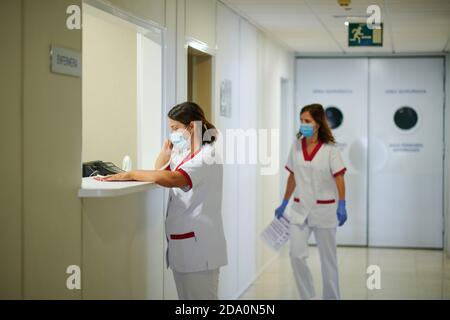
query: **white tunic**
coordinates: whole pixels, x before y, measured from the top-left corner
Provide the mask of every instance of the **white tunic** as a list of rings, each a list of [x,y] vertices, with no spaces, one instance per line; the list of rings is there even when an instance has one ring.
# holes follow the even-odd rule
[[[222,201],[222,191],[223,169],[222,164],[213,163],[214,153],[214,146],[206,145],[201,149],[178,164],[170,163],[170,170],[180,172],[187,178],[189,185],[185,188],[170,188],[166,222],[166,234],[168,242],[167,258],[169,267],[178,272],[195,272],[214,269],[227,264],[226,243],[224,233],[221,213]]]
[[[292,224],[302,224],[307,220],[309,226],[323,228],[337,228],[338,222],[336,213],[337,209],[338,194],[335,181],[335,177],[340,174],[344,174],[346,170],[338,148],[332,144],[325,144],[320,141],[310,155],[308,154],[306,146],[306,138],[300,140],[296,140],[291,148],[286,167],[288,171],[294,174],[296,185],[293,202],[291,208],[291,215],[290,219]]]

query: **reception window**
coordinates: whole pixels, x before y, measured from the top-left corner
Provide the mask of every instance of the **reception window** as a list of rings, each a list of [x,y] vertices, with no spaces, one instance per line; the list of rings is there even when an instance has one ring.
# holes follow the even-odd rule
[[[97,1],[86,1],[83,5],[83,71],[82,87],[83,97],[82,162],[98,160],[112,162],[121,168],[126,157],[130,158],[132,168],[151,169],[160,149],[162,139],[163,103],[163,67],[162,58],[163,44],[162,29],[132,17],[114,8]]]

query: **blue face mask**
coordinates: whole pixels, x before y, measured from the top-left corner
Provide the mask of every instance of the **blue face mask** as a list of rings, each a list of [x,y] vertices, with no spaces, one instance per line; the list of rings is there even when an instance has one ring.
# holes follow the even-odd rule
[[[170,134],[170,140],[174,146],[176,148],[180,150],[184,150],[190,147],[188,139],[187,140],[184,136],[185,129],[184,131],[180,131],[180,130],[175,131]]]
[[[300,127],[300,133],[304,136],[309,138],[313,136],[314,132],[314,128],[312,124],[304,124],[302,123]]]

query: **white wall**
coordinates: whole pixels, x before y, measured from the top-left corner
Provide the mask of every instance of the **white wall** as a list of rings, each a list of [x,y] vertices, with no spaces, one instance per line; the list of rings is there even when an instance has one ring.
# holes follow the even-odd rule
[[[137,99],[137,127],[137,161],[133,161],[133,165],[137,168],[148,170],[154,169],[154,164],[155,160],[159,154],[162,138],[162,130],[164,118],[162,113],[163,93],[163,83],[162,74],[163,69],[162,48],[161,44],[140,33],[137,36]]]
[[[216,40],[216,1],[212,0],[187,0],[186,3],[186,36],[203,42],[211,48],[215,48]]]
[[[266,35],[261,35],[259,48],[260,52],[260,71],[261,93],[259,101],[259,128],[280,129],[281,102],[281,97],[280,82],[281,78],[287,79],[291,88],[288,101],[291,101],[291,107],[294,108],[293,102],[294,62],[293,54],[287,51],[272,41]],[[273,218],[274,210],[281,203],[280,190],[284,189],[287,176],[283,170],[276,175],[264,176],[260,176],[258,184],[260,188],[257,198],[258,202],[258,216],[257,233],[259,234]],[[258,255],[257,260],[259,270],[274,258],[273,252],[259,242],[258,243],[257,251]],[[288,155],[280,155],[279,160],[281,163],[286,161]],[[287,136],[284,140],[289,144],[294,137]],[[280,174],[286,177],[284,183],[280,183]]]
[[[215,99],[215,123],[224,135],[227,128],[238,128],[239,124],[239,34],[239,17],[223,5],[219,3],[217,6],[217,45],[219,49],[216,56],[216,76]],[[220,296],[226,298],[232,298],[234,293],[238,291],[238,236],[238,226],[239,216],[237,199],[239,195],[238,178],[238,172],[239,168],[236,165],[224,164],[224,171],[222,211],[228,254],[228,265],[222,268],[220,282]],[[220,116],[220,86],[223,80],[231,80],[231,87],[232,97],[231,101],[232,109],[230,118]]]
[[[108,0],[111,4],[144,20],[151,21],[159,25],[165,25],[165,4],[166,0]]]
[[[257,183],[258,175],[258,167],[256,163],[254,164],[238,165],[238,185],[239,191],[237,200],[238,206],[238,246],[237,250],[238,260],[238,293],[243,292],[254,279],[257,273],[256,256],[256,251],[258,235],[256,227],[257,225],[257,215],[258,187]],[[244,20],[240,18],[239,67],[239,93],[238,128],[245,130],[255,130],[258,126],[258,100],[259,96],[258,73],[258,30],[250,24]]]
[[[166,85],[165,90],[166,94],[165,98],[166,100],[165,109],[163,112],[163,118],[165,118],[170,108],[176,104],[179,100],[179,95],[187,95],[187,86],[183,86],[184,94],[179,92],[179,84],[187,79],[180,76],[180,65],[183,61],[183,53],[186,54],[186,50],[177,50],[177,48],[183,48],[184,44],[184,14],[184,0],[166,0],[166,24],[167,30],[166,34],[165,65],[166,75],[165,73]],[[167,262],[164,258],[163,289],[163,299],[176,299],[178,298],[172,273],[167,267]],[[164,191],[164,212],[166,212],[168,199],[168,190]],[[167,125],[163,120],[163,125],[166,135],[168,134]],[[164,241],[164,250],[167,250],[167,241]],[[178,35],[183,34],[183,39]],[[185,100],[185,96],[183,96],[181,100]],[[187,63],[184,67],[187,69]]]

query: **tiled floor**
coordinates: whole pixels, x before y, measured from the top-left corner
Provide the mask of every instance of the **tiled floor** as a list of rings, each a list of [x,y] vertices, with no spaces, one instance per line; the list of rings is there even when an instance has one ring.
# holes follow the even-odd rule
[[[443,251],[429,250],[340,247],[338,247],[338,254],[341,294],[342,299],[450,299],[450,260]],[[266,269],[256,281],[242,294],[241,299],[300,299],[298,294],[289,259],[288,249],[286,246],[280,254]],[[320,299],[322,290],[319,256],[316,247],[310,247],[310,255],[308,262],[314,277],[317,295],[316,299]],[[381,289],[368,290],[366,284],[368,276],[366,272],[368,265],[379,265],[381,272]]]

